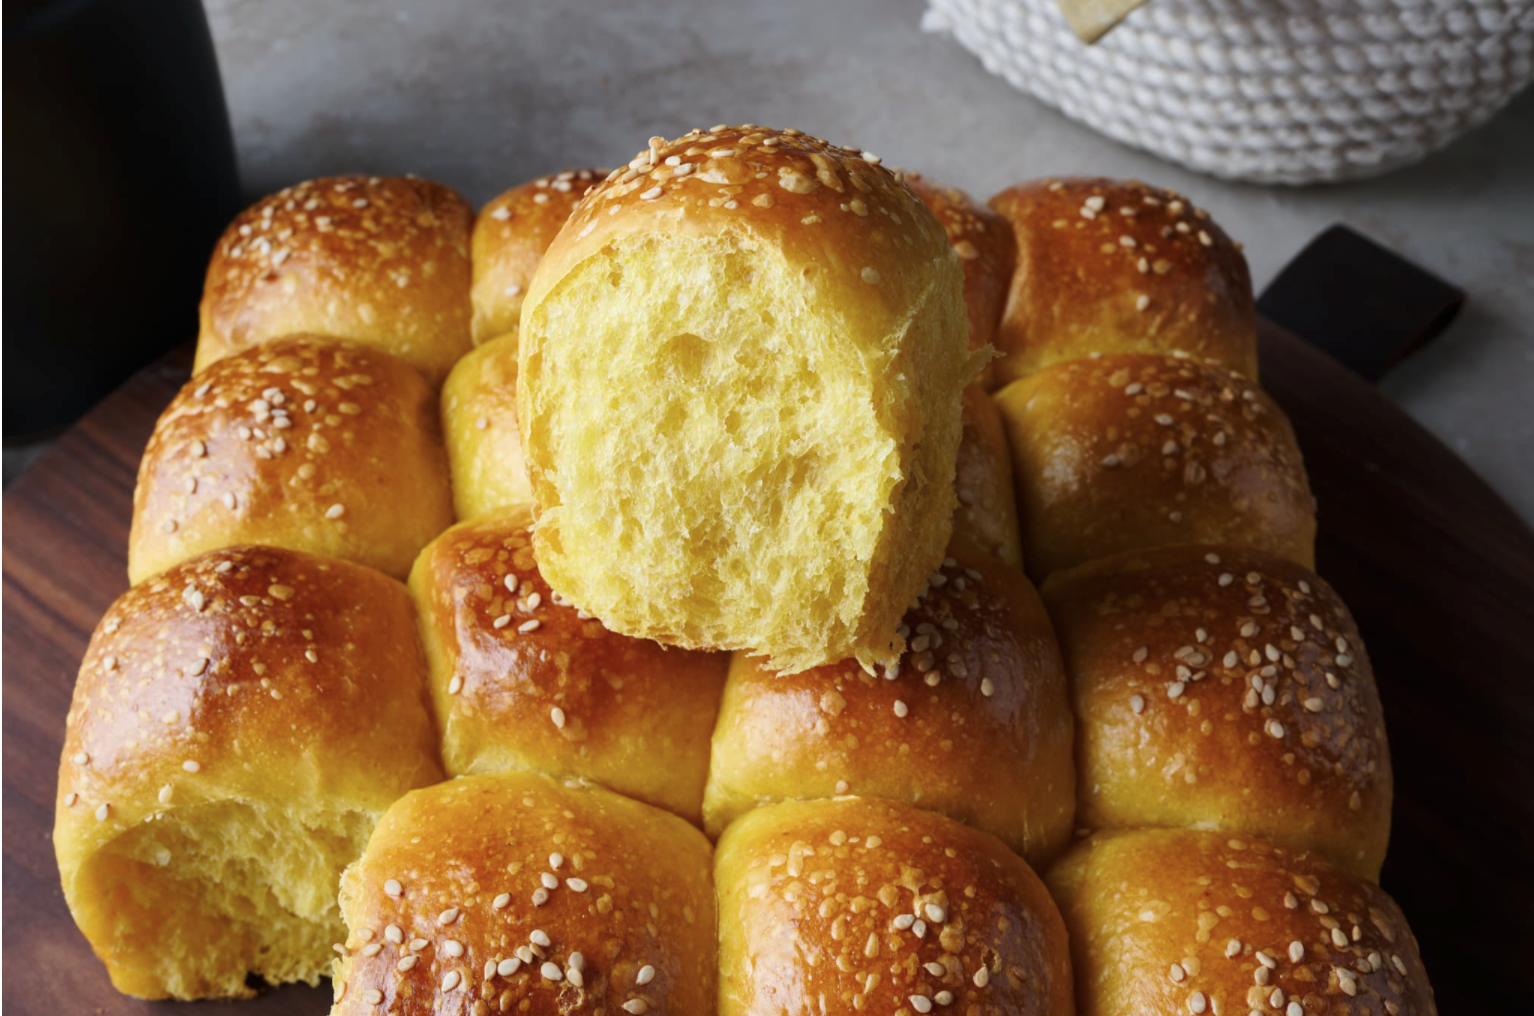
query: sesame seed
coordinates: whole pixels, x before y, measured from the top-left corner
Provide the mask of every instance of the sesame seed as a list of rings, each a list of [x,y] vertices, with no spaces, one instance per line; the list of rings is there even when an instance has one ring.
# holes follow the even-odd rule
[[[523,622],[518,626],[517,631],[521,633],[529,633],[538,629],[541,623],[539,619],[534,618]]]
[[[1140,714],[1144,711],[1146,703],[1144,697],[1138,694],[1133,694],[1130,699],[1131,710],[1136,714]]]
[[[552,941],[546,932],[539,930],[534,930],[529,936],[529,941],[534,945],[545,948],[551,947]]]
[[[880,283],[882,277],[880,272],[876,269],[872,267],[864,267],[861,271],[860,276],[864,283],[872,285]]]
[[[461,974],[457,971],[449,971],[440,984],[442,992],[449,992],[458,987],[461,981]]]
[[[502,959],[496,966],[496,972],[503,977],[508,977],[516,973],[521,965],[521,960],[515,957]]]
[[[983,966],[977,970],[973,976],[973,982],[975,986],[983,988],[988,984],[990,975],[987,967]]]
[[[1242,946],[1239,940],[1235,939],[1231,939],[1227,944],[1225,951],[1226,957],[1233,958],[1240,954]]]
[[[901,700],[896,700],[893,705],[893,710],[896,716],[902,718],[906,717],[909,711],[908,706]]]
[[[460,675],[454,674],[451,678],[448,685],[447,690],[450,695],[456,695],[461,691],[463,684],[463,680]]]
[[[71,792],[66,794],[63,800],[63,803],[66,808],[72,807],[78,801],[79,795],[75,792]]]
[[[564,979],[564,973],[558,965],[552,962],[544,962],[540,968],[540,973],[542,977],[548,980],[557,982]]]
[[[563,709],[556,706],[551,709],[550,713],[550,717],[552,721],[557,728],[563,729],[566,722],[566,716]]]
[[[1305,952],[1303,943],[1297,940],[1290,942],[1288,949],[1288,955],[1291,962],[1296,963],[1300,962],[1303,958]]]
[[[333,520],[341,518],[345,513],[345,508],[343,504],[339,503],[334,503],[325,511],[325,518]]]
[[[1146,310],[1150,302],[1150,296],[1141,293],[1136,299],[1135,305],[1138,312]]]
[[[444,926],[453,923],[459,917],[460,911],[458,907],[452,907],[442,912],[438,915],[437,922],[439,926]]]
[[[549,897],[549,892],[546,888],[540,887],[533,892],[531,900],[535,907],[540,907],[548,901]]]
[[[988,677],[982,679],[980,686],[980,690],[983,696],[988,698],[993,696],[994,692],[994,685],[991,679]]]
[[[929,1013],[934,1005],[928,997],[921,995],[911,995],[907,997],[913,1008],[919,1013]]]
[[[588,885],[585,880],[578,878],[568,878],[565,883],[568,888],[578,893],[583,893],[587,891]]]
[[[403,943],[403,931],[399,926],[392,924],[388,924],[384,931],[384,936],[386,940],[392,943],[399,944]]]
[[[1198,238],[1201,244],[1205,246],[1212,246],[1213,240],[1210,234],[1206,231],[1201,230],[1198,234]]]
[[[924,912],[927,920],[935,924],[943,924],[946,920],[946,911],[938,905],[929,903],[925,905]]]
[[[190,773],[200,772],[201,764],[194,760],[185,760],[182,765],[183,770]]]
[[[648,1010],[648,1005],[643,999],[637,998],[633,998],[623,1003],[622,1008],[633,1016],[643,1016]]]
[[[161,787],[158,793],[158,799],[161,804],[167,805],[171,802],[173,794],[173,788],[169,783]]]
[[[1196,1014],[1205,1013],[1208,1004],[1206,996],[1200,991],[1196,991],[1188,998],[1188,1007],[1191,1012]]]
[[[403,895],[403,889],[401,883],[395,879],[389,879],[385,881],[383,888],[386,895],[397,899]]]
[[[103,821],[109,816],[111,807],[109,803],[102,803],[96,810],[94,814],[97,821]]]
[[[381,990],[374,988],[363,991],[360,997],[366,1003],[372,1005],[379,1005],[383,1000],[383,994]]]
[[[447,939],[443,944],[442,949],[442,953],[450,958],[460,958],[464,953],[464,946],[459,941],[452,939]]]
[[[1269,720],[1265,727],[1266,731],[1270,736],[1280,739],[1284,737],[1285,731],[1283,726],[1278,720]]]
[[[371,943],[360,950],[360,954],[365,958],[370,958],[382,951],[383,945],[380,943]]]

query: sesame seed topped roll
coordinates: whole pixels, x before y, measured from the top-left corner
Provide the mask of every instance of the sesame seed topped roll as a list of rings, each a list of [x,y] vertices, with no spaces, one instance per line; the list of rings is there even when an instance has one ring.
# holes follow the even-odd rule
[[[975,204],[963,190],[946,187],[915,173],[906,173],[906,180],[912,189],[935,214],[960,258],[964,276],[964,293],[969,325],[969,344],[971,349],[982,349],[993,344],[1016,263],[1016,242],[1009,224],[986,206]],[[979,379],[982,388],[988,391],[995,386],[993,365],[988,362]]]
[[[1017,245],[1017,264],[995,342],[1001,357],[995,364],[997,380],[1002,385],[1059,361],[1115,352],[1183,352],[1220,363],[1257,379],[1256,313],[1249,272],[1242,250],[1201,210],[1176,193],[1136,182],[1093,178],[1041,181],[1015,186],[994,196],[988,204],[1011,226]]]
[[[1073,1010],[1069,949],[1060,915],[1037,875],[997,839],[932,813],[872,798],[841,798],[829,801],[789,802],[761,808],[740,819],[720,838],[715,863],[720,932],[720,1016],[810,1016],[814,1014],[1007,1014],[1011,1016],[1071,1016]]]
[[[518,350],[519,415],[539,520],[534,534],[541,566],[550,583],[620,632],[685,646],[752,651],[790,672],[853,656],[870,663],[893,659],[900,647],[892,635],[900,616],[942,555],[951,530],[962,389],[977,375],[984,357],[969,352],[960,260],[933,214],[877,156],[787,130],[722,126],[669,141],[661,138],[584,197],[538,267],[523,309]]]
[[[411,606],[403,585],[364,567],[278,548],[235,547],[203,554],[127,591],[109,609],[92,638],[76,682],[60,768],[54,840],[66,903],[119,990],[145,999],[252,996],[248,974],[271,982],[318,981],[343,930],[335,896],[341,870],[359,855],[377,819],[403,792],[442,779],[425,691],[425,662],[416,641]]]
[[[1046,876],[1069,931],[1079,1016],[1120,1016],[1127,1013],[1226,1014],[1269,1016],[1436,1016],[1436,1007],[1414,936],[1396,903],[1373,883],[1347,873],[1317,855],[1226,832],[1183,830],[1100,832],[1077,844]]]
[[[398,359],[366,346],[307,336],[293,336],[241,351],[212,365],[185,384],[160,417],[140,463],[129,546],[129,577],[135,583],[205,549],[244,543],[284,546],[364,564],[403,579],[420,547],[453,522],[452,504],[434,394],[420,376]]]
[[[1044,591],[1064,653],[1078,720],[1076,743],[1079,776],[1077,824],[1090,828],[1177,826],[1245,832],[1322,854],[1358,877],[1377,878],[1389,838],[1392,773],[1380,702],[1367,655],[1348,609],[1322,579],[1296,564],[1261,552],[1227,547],[1185,545],[1117,555],[1050,576]]]
[[[994,402],[978,385],[972,385],[964,392],[961,437],[956,463],[956,495],[958,504],[955,510],[953,540],[964,540],[1016,567],[1022,567],[1021,542],[1010,453],[1002,420]]]
[[[853,660],[792,675],[773,673],[745,654],[735,654],[714,739],[705,810],[708,831],[716,834],[740,813],[766,801],[854,794],[894,799],[939,812],[993,834],[1034,863],[1046,861],[1062,849],[1071,832],[1075,792],[1068,693],[1056,642],[1040,598],[1022,574],[994,558],[957,545],[901,625],[908,649],[895,665],[866,671]]]
[[[472,236],[472,269],[473,339],[477,345],[518,331],[521,307],[536,266],[573,209],[588,189],[608,174],[606,170],[579,169],[544,176],[503,192],[483,207],[476,218]]]
[[[500,1013],[546,1016],[585,1013],[636,1016],[707,1016],[715,1009],[715,917],[709,844],[697,830],[670,814],[598,788],[527,772],[468,776],[406,795],[384,816],[360,860],[346,870],[339,892],[349,933],[334,973],[334,1016],[425,1016]]]
[[[1274,401],[1244,376],[1227,368],[1176,355],[1122,353],[1055,364],[1007,386],[996,395],[1012,454],[1025,561],[1036,577],[1119,551],[1193,542],[1222,543],[1269,551],[1310,568],[1313,562],[1315,510],[1301,456],[1288,420]]]
[[[518,422],[515,393],[516,365],[516,336],[504,334],[481,345],[458,361],[442,389],[442,425],[451,475],[454,509],[459,519],[469,519],[505,506],[531,503],[532,495]]]
[[[434,384],[440,384],[453,363],[470,348],[470,237],[473,209],[450,187],[413,177],[373,177],[357,175],[317,179],[297,184],[263,199],[237,217],[217,244],[208,269],[201,306],[196,371],[236,352],[292,333],[312,333],[353,340],[391,352],[422,372]]]
[[[551,589],[541,576],[530,543],[531,510],[518,505],[451,528],[423,551],[409,581],[431,670],[430,682],[447,770],[452,774],[524,769],[586,778],[699,823],[712,734],[729,655],[679,649],[613,633]]]

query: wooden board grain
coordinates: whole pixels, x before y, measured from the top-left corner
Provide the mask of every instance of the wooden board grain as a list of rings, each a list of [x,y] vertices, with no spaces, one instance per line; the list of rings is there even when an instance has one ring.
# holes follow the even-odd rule
[[[1521,966],[1534,943],[1534,883],[1528,864],[1534,853],[1534,536],[1516,515],[1454,455],[1361,380],[1296,338],[1264,326],[1262,381],[1293,418],[1320,507],[1319,568],[1352,607],[1375,663],[1393,749],[1397,786],[1392,845],[1382,880],[1413,922],[1443,1014],[1519,1011],[1524,1001]],[[328,1010],[328,990],[291,987],[237,1005],[145,1003],[117,996],[64,909],[49,837],[59,748],[75,671],[95,622],[126,584],[125,549],[135,467],[159,412],[188,372],[189,354],[184,351],[142,372],[69,431],[4,495],[3,862],[4,1008],[10,1016],[56,1016],[61,1013],[322,1014]]]

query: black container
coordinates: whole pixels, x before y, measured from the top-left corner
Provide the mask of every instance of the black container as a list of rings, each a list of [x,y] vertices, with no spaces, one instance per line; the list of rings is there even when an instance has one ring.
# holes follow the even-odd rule
[[[4,29],[3,301],[4,437],[9,446],[70,422],[137,369],[164,351],[195,337],[203,271],[216,238],[240,206],[234,151],[217,63],[203,8],[196,0],[35,0],[6,3]]]

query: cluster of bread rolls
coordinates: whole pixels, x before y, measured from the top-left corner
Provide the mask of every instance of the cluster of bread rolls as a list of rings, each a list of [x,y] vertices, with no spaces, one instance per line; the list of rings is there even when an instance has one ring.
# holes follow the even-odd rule
[[[1185,198],[1130,182],[1060,179],[1012,188],[983,206],[860,150],[747,124],[658,139],[618,171],[569,170],[511,189],[473,216],[452,190],[416,179],[348,177],[306,182],[261,202],[233,223],[209,266],[196,372],[156,425],[135,490],[129,590],[102,619],[80,670],[61,767],[55,840],[68,905],[120,990],[145,997],[239,997],[253,984],[333,977],[334,1014],[794,1014],[1434,1013],[1411,930],[1375,881],[1390,832],[1391,770],[1373,673],[1346,606],[1310,569],[1315,516],[1293,431],[1256,382],[1255,316],[1241,250]]]

